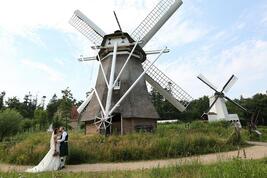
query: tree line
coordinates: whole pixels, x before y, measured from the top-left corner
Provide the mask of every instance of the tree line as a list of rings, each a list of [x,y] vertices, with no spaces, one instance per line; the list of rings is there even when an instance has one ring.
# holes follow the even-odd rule
[[[77,108],[82,102],[82,101],[77,102],[69,88],[65,88],[67,89],[61,91],[62,96],[59,98],[55,93],[49,101],[46,107],[44,103],[46,98],[45,96],[42,97],[42,101],[38,104],[37,102],[37,98],[32,97],[30,93],[25,95],[22,102],[16,96],[5,99],[6,92],[1,92],[0,95],[0,142],[6,137],[21,132],[40,130],[47,130],[50,124],[52,124],[55,126],[63,125],[68,127],[68,125],[72,116],[73,108]]]
[[[60,125],[68,126],[69,123],[72,116],[73,108],[77,108],[82,102],[75,99],[70,89],[68,88],[61,91],[62,96],[59,98],[55,93],[45,107],[45,96],[42,97],[42,100],[38,105],[37,98],[32,97],[30,93],[25,95],[22,102],[16,97],[5,98],[6,93],[4,91],[0,93],[0,141],[4,139],[4,137],[15,134],[18,132],[22,132],[40,130],[46,130],[51,123],[55,126]],[[207,95],[192,101],[185,112],[180,112],[155,90],[153,88],[150,93],[154,106],[162,119],[176,119],[185,122],[190,122],[194,120],[199,120],[204,111],[207,111],[209,104],[209,99]],[[258,112],[258,124],[267,125],[267,101],[267,95],[258,93],[250,98],[245,98],[241,96],[240,98],[234,100],[250,111],[251,113]],[[238,108],[230,102],[226,102],[229,113],[237,113],[244,124],[250,119],[251,115]]]
[[[152,88],[151,93],[152,101],[161,118],[164,119],[177,119],[181,121],[188,122],[201,119],[201,115],[208,110],[209,106],[209,96],[204,96],[199,98],[192,101],[188,107],[187,110],[181,113],[173,106],[162,96],[155,90]],[[258,124],[267,125],[267,94],[258,93],[253,96],[249,98],[245,98],[241,95],[239,99],[234,99],[234,101],[238,103],[247,109],[250,112],[248,113],[242,110],[230,102],[226,101],[227,108],[229,113],[237,113],[242,123],[242,124],[246,124],[251,118],[254,112],[258,117]]]

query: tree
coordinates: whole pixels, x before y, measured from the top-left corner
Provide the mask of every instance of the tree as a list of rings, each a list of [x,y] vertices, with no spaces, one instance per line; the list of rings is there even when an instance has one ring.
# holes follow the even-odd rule
[[[160,93],[153,88],[152,89],[150,93],[150,94],[152,98],[152,102],[154,106],[159,114],[163,112],[163,101],[164,99],[162,95],[160,95]]]
[[[33,118],[34,116],[34,112],[37,106],[37,99],[32,99],[32,96],[30,92],[28,93],[30,94],[26,94],[24,97],[24,100],[22,104],[21,102],[21,107],[20,111],[23,117],[26,118]]]
[[[58,100],[57,96],[55,93],[49,102],[47,106],[47,107],[46,111],[47,109],[48,119],[49,123],[52,123],[55,117],[55,113],[57,112],[59,104],[60,104],[60,100]]]
[[[21,125],[23,131],[25,132],[26,131],[31,131],[29,130],[33,127],[33,123],[34,123],[32,119],[28,119],[26,118],[22,120]]]
[[[15,135],[21,128],[21,124],[20,124],[23,118],[20,113],[15,110],[7,109],[0,112],[0,141],[3,141],[4,138],[10,136]]]
[[[36,109],[34,113],[34,120],[39,124],[39,128],[42,129],[46,128],[48,125],[48,118],[47,111],[46,111],[42,109]]]
[[[17,110],[19,112],[21,109],[21,104],[18,98],[16,97],[11,97],[13,98],[8,98],[8,100],[6,102],[7,108]]]
[[[265,94],[257,93],[259,94],[255,94],[252,98],[246,98],[240,97],[240,99],[234,99],[234,101],[238,103],[242,106],[246,108],[249,112],[246,112],[242,110],[241,109],[230,102],[226,102],[229,113],[237,113],[240,119],[244,121],[245,125],[248,121],[250,121],[252,115],[255,111],[257,113],[259,110],[258,124],[266,125],[267,123],[267,95]]]
[[[67,128],[67,126],[70,120],[71,116],[71,111],[74,104],[75,106],[76,101],[73,97],[73,96],[70,89],[67,87],[66,89],[61,91],[63,95],[61,101],[60,99],[60,103],[58,107],[57,115],[60,120],[65,123],[65,127]]]
[[[193,100],[190,104],[185,112],[186,116],[186,119],[191,121],[194,120],[201,119],[201,116],[205,111],[206,113],[209,107],[209,100],[208,96],[204,96],[198,99]]]
[[[4,97],[6,93],[4,92],[6,91],[2,91],[0,94],[0,110],[4,108]]]
[[[33,118],[34,114],[34,110],[36,109],[36,99],[32,99],[30,92],[29,94],[26,94],[24,98],[24,101],[21,103],[17,97],[8,98],[8,100],[6,102],[7,108],[11,109],[15,109],[16,110],[25,118]]]
[[[152,98],[152,102],[154,105],[158,113],[162,119],[178,119],[187,122],[191,122],[189,121],[200,119],[201,115],[208,109],[209,105],[209,100],[207,96],[202,97],[198,99],[192,101],[188,107],[186,111],[182,112],[179,111],[162,96],[154,89],[152,89],[150,93]],[[166,90],[171,92],[171,91],[170,87],[169,89],[167,88]]]

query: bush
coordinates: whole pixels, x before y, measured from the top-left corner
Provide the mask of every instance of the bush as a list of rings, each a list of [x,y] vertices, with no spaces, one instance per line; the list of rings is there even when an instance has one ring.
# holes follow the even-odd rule
[[[21,123],[21,126],[24,132],[27,131],[28,131],[32,128],[34,124],[33,125],[34,122],[30,119],[23,119]]]
[[[10,136],[17,134],[18,132],[21,128],[21,121],[23,118],[17,111],[9,109],[7,109],[5,110],[0,112],[0,141],[3,141],[4,138]]]

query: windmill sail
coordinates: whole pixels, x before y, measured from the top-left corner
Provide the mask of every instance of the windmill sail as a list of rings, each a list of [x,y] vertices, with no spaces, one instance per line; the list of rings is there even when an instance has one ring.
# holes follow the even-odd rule
[[[236,82],[238,79],[236,76],[232,75],[232,77],[231,77],[229,82],[227,82],[227,84],[223,87],[222,91],[226,93],[227,93]]]
[[[175,107],[182,112],[183,111],[184,111],[193,99],[190,95],[185,92],[182,88],[175,83],[168,77],[155,66],[153,64],[152,67],[148,69],[148,70],[145,77],[146,81],[153,87],[163,96]],[[143,64],[144,69],[146,69],[150,64],[150,63],[147,59]]]
[[[100,45],[102,41],[104,36],[105,36],[105,32],[99,28],[96,24],[86,17],[81,11],[77,10],[76,10],[73,15],[69,21],[70,24],[79,31],[87,38],[96,45]]]
[[[182,4],[182,0],[161,0],[156,6],[141,23],[133,32],[131,35],[132,38],[137,41],[138,39],[142,40],[142,44],[139,45],[143,47],[145,46],[145,45],[155,34],[165,23],[172,15]]]
[[[210,82],[208,80],[204,75],[200,74],[196,77],[199,79],[204,83],[207,85],[216,92],[217,92],[217,87]]]
[[[77,110],[80,115],[82,112],[91,100],[93,96],[94,92],[93,90],[83,103],[79,106]]]

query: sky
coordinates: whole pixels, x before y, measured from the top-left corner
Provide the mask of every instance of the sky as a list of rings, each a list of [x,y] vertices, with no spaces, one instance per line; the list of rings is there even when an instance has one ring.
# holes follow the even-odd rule
[[[103,30],[107,33],[111,33],[118,29],[113,13],[114,9],[120,21],[123,31],[131,33],[153,8],[159,0],[48,0],[44,1],[28,0],[21,1],[17,0],[2,0],[0,8],[0,91],[6,91],[6,98],[16,96],[21,99],[30,91],[35,97],[47,96],[47,101],[56,93],[59,97],[62,89],[70,88],[74,97],[81,101],[85,99],[85,93],[94,86],[99,65],[95,62],[80,62],[76,60],[81,56],[95,56],[97,52],[91,49],[92,43],[71,26],[68,21],[76,9],[80,10]],[[242,95],[246,97],[250,97],[259,92],[266,93],[267,85],[267,0],[252,1],[248,0],[215,0],[211,1],[197,0],[184,0],[182,5],[178,10],[150,41],[145,47],[145,50],[163,49],[166,45],[171,51],[160,58],[155,65],[158,67],[194,98],[200,97],[204,95],[212,95],[213,91],[197,79],[197,75],[201,73],[212,83],[220,89],[233,73],[239,78],[227,95],[233,98],[238,98]]]

